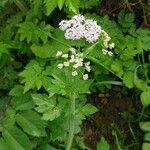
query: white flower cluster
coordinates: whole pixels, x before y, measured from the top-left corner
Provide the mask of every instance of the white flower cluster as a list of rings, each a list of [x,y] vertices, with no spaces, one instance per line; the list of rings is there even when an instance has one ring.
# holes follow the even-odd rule
[[[87,42],[91,43],[95,42],[101,37],[103,41],[103,45],[105,49],[107,52],[108,53],[104,52],[103,51],[104,55],[106,53],[110,54],[112,57],[112,52],[109,52],[107,49],[110,48],[110,49],[114,48],[114,43],[109,44],[109,43],[111,39],[109,35],[100,27],[102,26],[97,25],[97,22],[92,19],[84,19],[86,18],[82,15],[77,15],[68,20],[64,20],[59,23],[59,28],[63,31],[65,31],[65,38],[68,39],[76,40],[78,39],[85,38]]]
[[[90,66],[90,62],[84,62],[83,55],[83,53],[77,53],[76,50],[77,49],[71,48],[69,49],[69,53],[63,53],[62,51],[58,51],[56,55],[58,57],[64,58],[65,61],[64,62],[57,65],[58,68],[61,69],[65,67],[67,67],[71,66],[72,70],[72,76],[76,76],[78,75],[77,68],[80,67],[85,67],[85,70],[88,72],[90,72],[91,68]],[[84,74],[83,77],[84,80],[87,80],[88,78],[88,74]]]

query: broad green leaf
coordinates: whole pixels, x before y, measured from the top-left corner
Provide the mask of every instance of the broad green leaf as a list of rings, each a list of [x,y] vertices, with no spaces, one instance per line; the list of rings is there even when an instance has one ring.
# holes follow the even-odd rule
[[[140,127],[143,131],[147,131],[150,132],[150,122],[140,122],[139,127],[140,125]]]
[[[150,150],[150,143],[143,143],[142,148],[142,150]]]
[[[97,150],[109,150],[110,148],[109,144],[108,143],[104,137],[101,137],[101,139],[99,143],[97,145]]]
[[[56,55],[56,51],[57,50],[53,49],[53,45],[49,44],[45,44],[41,46],[39,45],[33,44],[31,47],[32,52],[36,55],[34,56],[37,56],[41,58],[48,58],[53,56]]]
[[[134,82],[137,88],[142,91],[146,91],[147,89],[147,84],[144,80],[138,79],[137,78]]]
[[[142,103],[144,107],[148,107],[146,106],[150,105],[150,90],[142,92],[140,96],[141,100]]]
[[[19,96],[17,96],[12,98],[11,103],[15,110],[22,110],[20,111],[25,110],[29,110],[33,108],[34,108],[35,105],[34,102],[33,102],[30,94],[23,94]]]
[[[11,149],[12,150],[31,150],[31,144],[28,138],[25,133],[21,131],[21,130],[14,126],[10,128],[3,128],[3,130],[2,135],[7,144]]]
[[[0,139],[0,150],[10,150],[10,148],[5,141],[1,138]]]
[[[47,12],[46,10],[46,14],[48,17],[57,6],[57,0],[44,0],[44,1],[46,8]]]
[[[125,72],[123,77],[123,81],[125,85],[129,88],[133,88],[134,84],[134,73],[130,71],[126,72]]]
[[[28,110],[17,114],[15,118],[16,120],[16,121],[23,130],[29,134],[36,137],[45,136],[46,136],[45,127],[45,122],[41,120],[41,116],[36,112],[34,111]]]
[[[56,97],[52,96],[54,97],[47,97],[49,96],[42,94],[44,95],[40,94],[32,94],[32,96],[33,100],[38,107],[35,108],[35,110],[41,113],[43,113],[42,119],[45,120],[49,120],[51,121],[60,116],[60,111],[61,111],[59,107],[57,107],[56,102]]]

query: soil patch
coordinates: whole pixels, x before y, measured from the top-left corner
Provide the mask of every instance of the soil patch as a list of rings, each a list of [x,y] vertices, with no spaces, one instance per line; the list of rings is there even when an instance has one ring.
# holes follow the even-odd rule
[[[139,141],[139,138],[141,138],[141,132],[138,125],[138,122],[132,123],[130,125],[131,125],[129,129],[129,125],[129,122],[128,124],[129,119],[125,119],[123,116],[127,113],[129,113],[132,117],[132,110],[135,116],[135,111],[139,112],[137,111],[140,109],[140,105],[135,103],[133,104],[132,100],[131,95],[127,95],[125,96],[119,97],[116,92],[110,92],[105,94],[101,93],[95,93],[89,96],[89,102],[96,106],[99,110],[99,111],[89,118],[83,123],[81,135],[84,137],[86,145],[92,149],[92,150],[96,150],[96,146],[97,142],[99,142],[100,138],[103,136],[107,139],[111,147],[111,150],[116,150],[115,146],[116,142],[115,143],[115,138],[112,134],[113,129],[117,134],[119,139],[122,143],[121,144],[125,146],[128,146],[127,150],[141,150],[141,145]],[[134,135],[130,132],[132,128]],[[136,139],[133,139],[135,135]]]

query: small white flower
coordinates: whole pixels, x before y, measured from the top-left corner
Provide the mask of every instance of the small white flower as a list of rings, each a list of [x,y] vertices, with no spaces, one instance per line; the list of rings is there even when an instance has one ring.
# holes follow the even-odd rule
[[[59,23],[59,28],[63,31],[64,31],[68,28],[72,26],[71,25],[69,21],[68,20],[64,20]]]
[[[59,64],[58,63],[57,68],[62,69],[63,68],[63,64]]]
[[[58,57],[62,55],[62,51],[58,51],[56,55]]]
[[[64,62],[64,66],[67,67],[71,64],[67,61],[68,62]]]
[[[86,62],[85,65],[85,66],[89,66],[90,64],[90,62]]]
[[[84,74],[83,76],[83,80],[87,80],[88,78],[88,74]]]
[[[109,56],[112,56],[113,54],[110,50],[108,53]]]
[[[89,66],[85,66],[86,69],[89,73],[91,69],[91,67]]]
[[[104,49],[102,49],[103,54],[106,55],[108,52],[108,50]]]
[[[72,48],[68,49],[73,53],[71,54],[76,54],[76,49]]]
[[[112,49],[116,46],[114,45],[116,44],[112,43],[110,45],[109,43],[109,48]]]
[[[75,69],[79,67],[79,65],[78,64],[74,64],[73,67],[74,69],[75,67]]]
[[[68,58],[68,54],[64,54],[60,57],[64,58]]]
[[[72,76],[77,76],[78,75],[77,71],[73,71],[72,74]]]

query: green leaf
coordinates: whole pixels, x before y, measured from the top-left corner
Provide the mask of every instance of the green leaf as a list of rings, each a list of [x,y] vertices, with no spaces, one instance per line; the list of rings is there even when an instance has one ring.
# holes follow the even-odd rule
[[[45,122],[41,120],[41,117],[37,112],[30,110],[26,111],[25,111],[17,114],[15,118],[17,123],[18,123],[23,130],[29,134],[36,137],[45,136],[46,136],[45,127]]]
[[[22,81],[22,83],[25,83],[24,92],[24,93],[31,89],[35,89],[33,88],[37,87],[37,89],[40,89],[42,85],[42,81],[43,75],[42,76],[43,66],[40,65],[37,61],[33,60],[24,68],[26,69],[19,74],[19,75],[24,78]]]
[[[31,150],[31,144],[28,138],[25,133],[21,131],[21,130],[14,126],[10,128],[3,128],[3,130],[2,135],[7,144],[8,146],[9,144],[10,149],[13,150]]]
[[[71,11],[76,14],[79,12],[79,0],[66,0],[66,5],[69,9]]]
[[[134,73],[130,71],[126,72],[125,72],[123,77],[123,81],[125,85],[129,88],[133,88],[134,84]]]
[[[58,6],[60,10],[63,8],[65,1],[66,0],[57,0]]]
[[[14,97],[13,99],[12,97],[11,103],[15,110],[22,110],[20,111],[25,110],[29,110],[33,108],[34,108],[35,105],[34,102],[33,102],[30,94],[22,94],[22,95]]]
[[[8,128],[14,126],[15,122],[15,119],[14,118],[16,113],[15,110],[11,109],[7,109],[6,114],[5,112],[5,117],[2,121],[2,126],[6,128]]]
[[[150,132],[150,122],[140,122],[139,127],[140,125],[141,130]]]
[[[33,44],[31,47],[32,52],[36,55],[34,56],[37,56],[41,58],[48,58],[54,56],[52,55],[56,55],[56,52],[54,48],[53,50],[53,43],[52,45],[50,44],[45,44],[41,46],[39,45]]]
[[[83,116],[82,119],[85,119],[85,116],[89,116],[93,114],[99,110],[94,106],[90,104],[87,104],[85,105],[80,108],[78,109],[80,110],[77,110],[78,113]]]
[[[150,143],[143,143],[142,148],[142,150],[150,150]]]
[[[57,0],[44,0],[44,1],[46,8],[47,12],[46,10],[46,14],[48,17],[57,6]]]
[[[9,95],[14,96],[18,96],[23,94],[23,86],[21,85],[14,85],[16,86],[12,89],[11,90],[9,93]]]
[[[101,137],[101,139],[99,143],[97,145],[97,150],[109,150],[110,148],[109,144],[108,143],[104,137]]]
[[[142,91],[146,91],[147,89],[147,84],[144,80],[138,79],[137,78],[134,82],[137,88]]]
[[[8,49],[12,47],[8,44],[7,44],[0,42],[0,53],[8,53]]]
[[[149,141],[150,143],[150,132],[146,132],[148,133],[145,133],[144,137],[144,141]]]
[[[144,107],[148,107],[146,106],[150,105],[150,90],[142,92],[140,96],[141,100],[142,103]]]
[[[10,148],[5,141],[1,138],[0,139],[0,149],[3,150],[10,150]]]
[[[45,25],[45,23],[44,22],[40,22],[42,23],[38,26],[32,22],[27,22],[26,20],[26,22],[19,24],[19,28],[20,27],[18,31],[18,32],[20,35],[20,41],[22,41],[26,39],[28,44],[29,42],[33,41],[31,42],[37,42],[35,43],[39,42],[40,38],[44,43],[46,43],[49,35],[53,28],[49,25]]]
[[[32,94],[32,96],[33,100],[38,107],[35,108],[35,110],[41,113],[43,113],[42,119],[45,120],[49,120],[51,121],[60,116],[60,111],[61,111],[59,107],[56,106],[56,97],[52,96],[54,97],[47,97],[49,96],[42,94],[44,95],[40,94]]]

